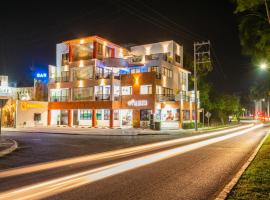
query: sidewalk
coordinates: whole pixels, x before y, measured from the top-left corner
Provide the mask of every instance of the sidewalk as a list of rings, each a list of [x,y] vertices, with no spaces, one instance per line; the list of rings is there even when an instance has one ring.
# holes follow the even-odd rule
[[[1,129],[5,132],[17,132],[38,133],[42,133],[63,134],[84,135],[117,136],[121,136],[150,135],[172,135],[177,134],[192,133],[199,133],[220,130],[237,126],[240,126],[240,124],[238,125],[226,126],[222,127],[218,127],[202,128],[197,132],[193,129],[189,129],[165,130],[159,130],[161,131],[146,129],[138,129],[132,128],[124,129],[96,128],[80,128],[58,127],[43,127],[23,128],[3,128]]]
[[[17,149],[18,145],[16,141],[9,139],[1,139],[0,142],[0,157],[1,157],[10,153],[16,149]]]

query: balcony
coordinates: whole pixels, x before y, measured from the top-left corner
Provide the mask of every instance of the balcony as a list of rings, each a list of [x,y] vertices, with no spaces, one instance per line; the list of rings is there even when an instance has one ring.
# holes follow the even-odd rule
[[[50,98],[50,102],[65,102],[69,101],[69,97],[67,96],[51,96]]]
[[[124,68],[128,67],[128,61],[126,59],[120,58],[104,58],[103,61],[105,65],[105,66],[110,67]]]
[[[69,82],[69,78],[70,80],[69,76],[64,76],[66,77],[59,77],[51,78],[49,79],[49,83],[65,82]]]
[[[95,96],[95,100],[98,101],[109,101],[110,99],[110,94],[96,94]]]
[[[175,95],[171,95],[157,94],[156,96],[157,102],[162,102],[175,101]]]
[[[93,101],[93,96],[81,96],[77,95],[79,96],[73,96],[73,101]]]

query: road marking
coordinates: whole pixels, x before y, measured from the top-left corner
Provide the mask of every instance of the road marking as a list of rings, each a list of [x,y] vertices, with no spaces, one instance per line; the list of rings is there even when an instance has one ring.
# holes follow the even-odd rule
[[[264,125],[260,124],[237,132],[222,136],[206,140],[167,150],[133,159],[128,160],[113,164],[82,172],[47,181],[32,185],[0,193],[0,200],[11,200],[21,199],[19,200],[39,199],[54,195],[60,193],[64,192],[71,189],[77,188],[83,185],[88,184],[131,170],[160,161],[197,149],[238,136],[242,135],[246,133],[259,128]]]
[[[72,165],[86,162],[95,161],[106,159],[119,158],[124,156],[128,156],[149,151],[168,146],[177,144],[181,142],[192,141],[192,140],[201,139],[209,137],[227,133],[240,130],[254,126],[254,124],[251,124],[238,127],[213,132],[189,137],[176,139],[165,141],[148,144],[116,150],[99,153],[90,155],[75,157],[77,158],[66,159],[55,161],[38,164],[22,167],[1,171],[0,172],[0,178],[5,178],[13,176],[22,175],[41,171],[46,170],[67,166],[72,164]]]

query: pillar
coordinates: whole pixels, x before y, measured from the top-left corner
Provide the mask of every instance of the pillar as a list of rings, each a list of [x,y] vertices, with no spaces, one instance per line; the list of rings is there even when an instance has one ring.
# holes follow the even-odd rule
[[[112,108],[110,111],[110,116],[109,127],[112,128],[113,128],[114,124],[113,121],[114,123],[114,111]]]
[[[180,103],[180,111],[179,116],[180,114],[179,119],[179,128],[183,128],[183,100],[181,99],[179,103]]]
[[[96,116],[96,111],[94,108],[92,111],[92,127],[96,127],[97,123]]]
[[[193,106],[191,101],[189,102],[190,106],[190,121],[194,120],[193,119]]]
[[[72,125],[72,111],[70,110],[68,110],[68,127],[71,127]]]
[[[51,122],[51,110],[48,110],[47,119],[47,125],[50,126]]]

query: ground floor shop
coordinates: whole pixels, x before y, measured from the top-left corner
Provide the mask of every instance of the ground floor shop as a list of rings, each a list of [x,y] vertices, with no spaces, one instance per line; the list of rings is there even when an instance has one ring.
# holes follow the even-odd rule
[[[181,123],[193,121],[195,112],[192,110],[182,110],[179,108],[166,107],[162,108],[159,108],[153,111],[152,109],[63,109],[49,110],[48,115],[48,125],[55,126],[83,127],[99,127],[122,128],[138,127],[143,128],[150,128],[151,123],[160,122],[162,129],[176,129],[181,127]]]
[[[47,126],[47,120],[48,104],[47,102],[35,101],[30,101],[14,100],[10,99],[3,108],[2,111],[2,126],[5,127],[28,127],[43,126]]]

